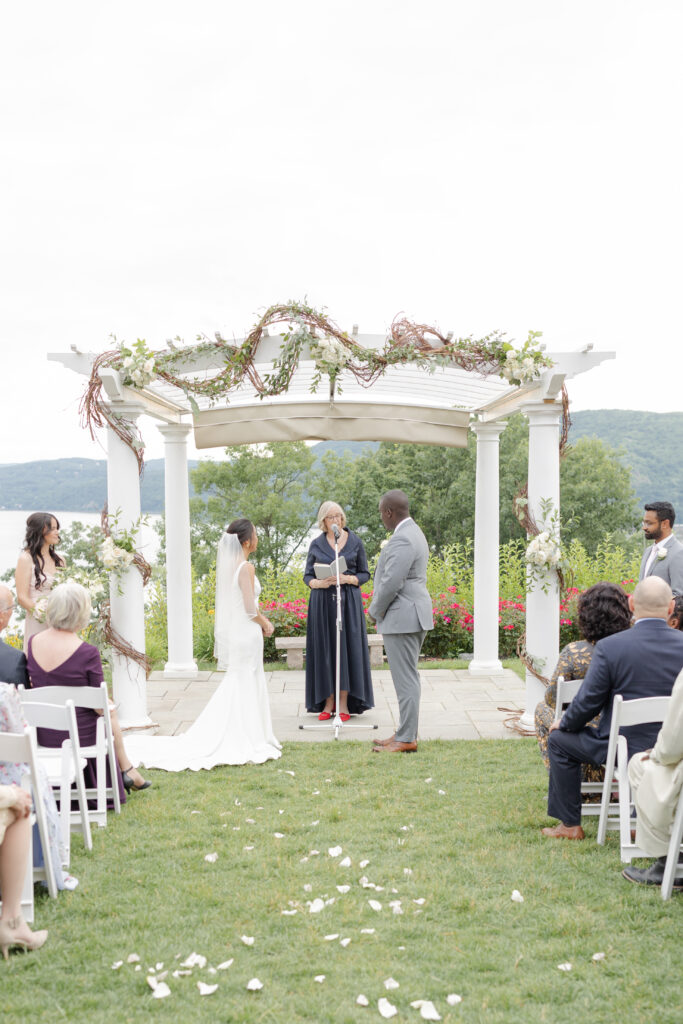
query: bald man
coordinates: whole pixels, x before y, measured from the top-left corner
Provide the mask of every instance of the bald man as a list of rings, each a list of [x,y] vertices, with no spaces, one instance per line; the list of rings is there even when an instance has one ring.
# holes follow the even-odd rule
[[[620,694],[627,700],[656,696],[670,696],[677,677],[683,666],[683,632],[670,628],[666,623],[675,606],[671,587],[660,577],[648,577],[637,585],[628,602],[636,621],[633,627],[600,640],[595,646],[587,674],[577,694],[560,720],[552,724],[548,739],[550,770],[548,797],[548,816],[560,819],[559,825],[541,830],[547,838],[584,839],[581,823],[581,765],[586,762],[600,767],[606,759],[614,696]],[[630,756],[654,746],[659,727],[655,722],[624,728]],[[587,726],[596,714],[602,715],[596,729]]]
[[[23,652],[13,648],[0,639],[0,681],[17,685],[21,683],[28,687],[30,686],[27,670],[26,658]],[[0,633],[5,630],[11,618],[15,605],[14,595],[5,585],[0,585]]]

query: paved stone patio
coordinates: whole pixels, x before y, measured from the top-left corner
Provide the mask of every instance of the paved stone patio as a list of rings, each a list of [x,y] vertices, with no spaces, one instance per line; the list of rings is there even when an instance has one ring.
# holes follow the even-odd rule
[[[518,734],[505,727],[504,719],[509,716],[498,707],[524,709],[525,684],[511,669],[495,675],[477,677],[463,671],[433,669],[421,671],[422,689],[419,739],[514,739]],[[148,686],[148,710],[161,735],[171,735],[184,732],[204,708],[223,676],[217,672],[203,672],[195,679],[165,677],[161,672],[151,674]],[[331,739],[334,732],[331,728],[303,730],[299,726],[317,724],[317,716],[307,714],[304,705],[304,671],[283,670],[267,673],[274,732],[281,741],[318,741]],[[376,707],[358,718],[354,717],[342,729],[343,739],[367,741],[376,737],[382,738],[394,732],[398,719],[397,701],[388,668],[372,672]],[[378,730],[353,729],[355,722],[364,726],[377,724]]]

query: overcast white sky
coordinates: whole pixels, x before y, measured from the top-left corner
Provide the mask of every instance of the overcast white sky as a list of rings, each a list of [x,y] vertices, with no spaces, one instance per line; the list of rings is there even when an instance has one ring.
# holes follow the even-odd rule
[[[4,6],[0,39],[0,343],[2,347],[0,462],[103,454],[77,425],[82,379],[45,360],[48,351],[105,349],[109,334],[159,347],[176,334],[190,341],[199,332],[244,336],[265,305],[305,296],[344,326],[381,333],[399,311],[464,336],[499,329],[522,341],[529,329],[542,330],[549,349],[574,349],[590,342],[618,358],[572,384],[573,408],[680,409],[682,180],[681,145],[683,3],[678,0],[432,0],[262,1],[206,0],[120,0],[115,4],[37,2]],[[161,438],[150,422],[143,427],[150,457],[162,454]]]

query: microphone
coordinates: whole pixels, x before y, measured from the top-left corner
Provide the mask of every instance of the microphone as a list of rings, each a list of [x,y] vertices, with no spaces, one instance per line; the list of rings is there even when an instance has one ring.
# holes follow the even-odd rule
[[[336,540],[340,539],[340,531],[339,527],[335,524],[332,524],[332,531]]]

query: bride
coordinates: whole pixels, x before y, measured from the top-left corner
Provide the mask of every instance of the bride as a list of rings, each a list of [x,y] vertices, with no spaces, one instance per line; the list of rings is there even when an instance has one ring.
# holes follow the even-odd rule
[[[261,587],[248,557],[257,549],[258,540],[254,525],[247,519],[241,518],[232,522],[223,534],[218,547],[216,573],[215,640],[219,668],[227,668],[224,677],[207,705],[186,733],[173,737],[133,735],[125,740],[131,758],[147,767],[173,771],[210,769],[215,766],[263,762],[281,757],[281,745],[273,734],[263,661],[263,637],[272,635],[275,626],[259,612],[258,599]]]

